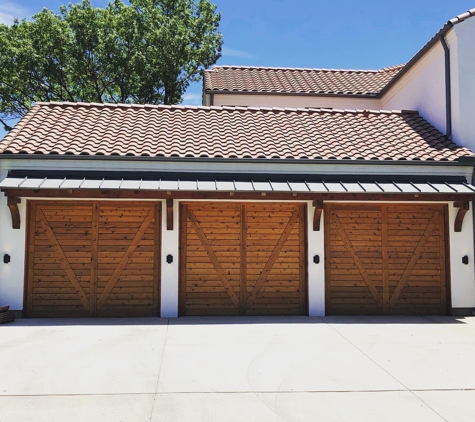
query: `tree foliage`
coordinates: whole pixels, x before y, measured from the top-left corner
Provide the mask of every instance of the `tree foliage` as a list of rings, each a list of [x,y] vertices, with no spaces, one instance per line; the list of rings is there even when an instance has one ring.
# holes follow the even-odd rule
[[[0,121],[7,129],[6,120],[23,116],[35,101],[71,101],[123,103],[171,104],[179,102],[190,82],[199,80],[204,69],[215,63],[221,55],[222,36],[218,31],[220,15],[210,0],[133,0],[127,5],[118,0],[112,0],[105,9],[94,8],[89,0],[61,7],[59,15],[46,8],[34,15],[32,21],[15,21],[11,27],[0,23]]]

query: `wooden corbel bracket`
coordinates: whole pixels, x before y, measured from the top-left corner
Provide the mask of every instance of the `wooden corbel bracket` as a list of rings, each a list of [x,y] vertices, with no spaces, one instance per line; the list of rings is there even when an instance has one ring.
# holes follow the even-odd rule
[[[166,199],[167,217],[167,230],[172,231],[173,229],[173,199],[169,198],[170,199]]]
[[[7,200],[7,205],[10,210],[11,215],[12,219],[12,228],[15,229],[20,229],[20,215],[19,211],[18,204],[21,203],[21,198],[15,197],[8,197]]]
[[[315,208],[314,216],[313,221],[313,231],[320,231],[320,227],[321,217],[323,210],[323,201],[321,200],[313,200],[313,205]]]
[[[459,209],[456,216],[454,226],[454,231],[457,232],[461,232],[462,230],[462,226],[465,215],[470,208],[470,204],[469,201],[458,201],[454,202],[454,207],[459,208]]]

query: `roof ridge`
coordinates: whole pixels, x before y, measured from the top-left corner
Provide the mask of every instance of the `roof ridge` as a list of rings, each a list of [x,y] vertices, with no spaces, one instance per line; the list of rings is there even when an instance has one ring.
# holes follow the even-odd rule
[[[180,105],[155,105],[147,104],[97,103],[75,102],[37,102],[34,106],[61,107],[66,106],[81,107],[104,108],[122,108],[147,109],[180,110],[227,111],[262,111],[285,112],[331,113],[352,114],[420,114],[415,110],[397,110],[375,109],[344,109],[328,108],[308,107],[304,108],[294,107],[276,107],[254,106],[202,106]]]
[[[453,25],[461,22],[473,16],[475,16],[475,8],[471,8],[473,9],[469,9],[468,11],[458,15],[451,19],[446,23],[450,24],[449,23]]]
[[[354,73],[379,73],[399,69],[405,66],[405,64],[400,64],[377,69],[347,69],[325,68],[310,68],[288,67],[255,66],[233,65],[214,65],[209,69],[205,69],[205,71],[210,73],[217,69],[239,69],[243,70],[245,69],[254,70],[297,71],[337,72]]]

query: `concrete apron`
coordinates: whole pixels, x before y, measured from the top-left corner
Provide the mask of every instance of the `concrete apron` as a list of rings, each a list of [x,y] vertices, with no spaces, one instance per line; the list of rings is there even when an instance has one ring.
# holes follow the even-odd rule
[[[475,421],[475,318],[445,317],[264,317],[194,318],[188,317],[175,319],[23,319],[0,327],[0,421],[218,421],[332,421],[353,420],[416,421]]]

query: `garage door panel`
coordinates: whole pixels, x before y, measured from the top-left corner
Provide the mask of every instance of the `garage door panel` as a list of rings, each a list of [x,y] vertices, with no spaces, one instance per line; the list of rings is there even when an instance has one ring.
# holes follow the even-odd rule
[[[29,316],[91,316],[98,315],[109,316],[109,310],[113,309],[112,315],[128,316],[134,314],[149,315],[158,313],[158,269],[159,227],[154,224],[159,220],[156,205],[148,203],[120,204],[101,203],[92,201],[59,203],[32,201],[29,205],[29,252],[26,310]],[[144,238],[136,242],[135,235],[148,217],[148,223],[141,234]],[[137,253],[129,248],[134,239]],[[148,257],[144,258],[145,246],[150,250]],[[102,238],[100,227],[107,227]],[[111,287],[111,277],[115,279]]]
[[[299,207],[291,204],[194,204],[182,204],[182,222],[183,228],[181,241],[184,246],[182,256],[183,261],[180,313],[187,315],[207,315],[268,314],[274,310],[278,314],[282,314],[281,303],[286,304],[288,313],[301,313],[299,305],[295,308],[293,298],[284,298],[288,291],[280,288],[284,285],[299,296],[301,270],[300,265],[301,221],[297,225],[293,222],[287,229],[289,221],[295,213],[300,217]],[[215,297],[208,294],[224,292],[228,294]],[[271,293],[271,296],[260,297],[261,290],[263,295]],[[196,295],[202,295],[203,301],[199,301]],[[289,282],[298,279],[296,284]],[[273,307],[274,302],[280,306]]]
[[[367,242],[375,252],[368,252],[363,240],[369,239],[366,235],[358,236],[358,231],[353,227],[360,227],[361,221],[367,219],[365,209],[366,205],[360,204],[350,205],[340,210],[338,205],[334,204],[326,207],[331,219],[326,225],[326,239],[328,239],[326,269],[327,275],[330,279],[327,283],[327,313],[345,313],[351,308],[349,302],[345,303],[346,308],[342,310],[341,305],[346,292],[339,292],[340,283],[347,282],[350,276],[356,277],[356,273],[349,260],[353,260],[364,280],[362,269],[368,276],[382,302],[374,299],[381,313],[404,313],[408,308],[416,309],[416,313],[428,313],[437,314],[446,312],[445,293],[446,289],[445,272],[445,237],[443,206],[437,205],[427,205],[413,206],[380,204],[381,217],[373,218],[373,227],[366,228],[377,235]],[[367,304],[355,306],[355,312],[363,312],[368,307],[368,313],[373,313],[375,309]],[[433,296],[433,290],[426,292],[432,297],[423,297],[425,286],[432,290],[438,286],[440,296]],[[367,260],[364,254],[368,253],[373,256],[381,254],[381,260]],[[345,249],[350,253],[350,258],[342,250],[341,241],[343,241]],[[374,204],[371,211],[374,217]],[[354,217],[350,218],[352,208]]]
[[[101,260],[97,263],[97,277],[103,277],[108,281],[98,283],[96,292],[97,298],[96,311],[98,315],[114,315],[118,309],[122,309],[123,315],[154,315],[157,308],[158,295],[154,281],[156,270],[154,259],[141,262],[133,262],[139,246],[155,246],[157,239],[156,228],[157,213],[153,205],[139,205],[125,207],[103,206],[99,207],[98,234],[101,228],[106,226],[110,230],[121,229],[125,223],[127,228],[132,228],[136,231],[119,234],[104,234],[99,236],[98,245],[99,250],[104,246],[114,245],[122,246],[123,254],[109,261]],[[121,292],[122,287],[132,288],[140,282],[140,287],[149,287],[153,294],[149,295],[143,292],[130,293],[126,295]]]

